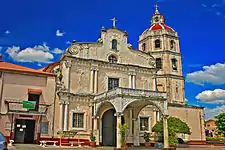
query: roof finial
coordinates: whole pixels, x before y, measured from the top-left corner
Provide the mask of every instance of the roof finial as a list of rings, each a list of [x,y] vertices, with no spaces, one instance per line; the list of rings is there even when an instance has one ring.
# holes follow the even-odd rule
[[[155,14],[160,14],[158,9],[159,7],[156,3],[155,7],[156,9]]]
[[[113,22],[113,28],[116,28],[116,23],[118,20],[117,21],[115,17],[112,19],[111,19]]]

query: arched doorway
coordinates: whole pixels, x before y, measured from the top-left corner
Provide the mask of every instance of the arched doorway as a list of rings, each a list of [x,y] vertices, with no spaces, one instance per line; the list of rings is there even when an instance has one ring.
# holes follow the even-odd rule
[[[113,115],[117,112],[113,109],[110,109],[108,110],[103,114],[102,119],[102,145],[105,146],[116,146],[116,117]]]

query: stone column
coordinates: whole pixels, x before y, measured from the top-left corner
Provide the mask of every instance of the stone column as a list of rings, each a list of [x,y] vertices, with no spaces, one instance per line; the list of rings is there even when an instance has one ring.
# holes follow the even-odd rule
[[[132,76],[133,75],[129,74],[129,88],[132,88]]]
[[[90,84],[90,92],[93,93],[94,79],[94,70],[91,70]]]
[[[157,83],[157,72],[155,72],[154,75],[154,81],[153,86],[154,84],[154,89],[157,93],[158,92]]]
[[[131,107],[130,109],[130,113],[129,111],[130,115],[129,113],[130,118],[129,123],[129,130],[131,136],[132,134],[132,129],[133,119],[132,121],[133,117],[133,112],[131,111],[133,111]]]
[[[121,117],[118,113],[117,116],[117,138],[116,147],[117,149],[121,149],[121,139],[120,130],[119,126],[121,125]]]
[[[153,123],[153,127],[156,123],[157,121],[156,115],[157,117],[156,112],[156,111],[157,110],[153,109],[153,121],[152,119]]]
[[[65,104],[64,117],[64,131],[67,131],[68,129],[68,111],[69,107],[68,109],[69,106],[69,102],[66,102]]]
[[[169,147],[168,138],[168,124],[167,123],[168,115],[164,115],[163,118],[163,124],[164,138],[164,148],[168,148]]]
[[[97,117],[95,117],[94,120],[94,134],[96,138],[96,145],[99,145],[99,131],[97,127],[97,123],[98,123]]]
[[[156,114],[157,117],[157,121],[156,119],[157,122],[160,121],[160,115],[159,111],[156,111],[157,115]]]
[[[134,136],[133,134],[134,138],[134,144],[133,142],[134,146],[140,146],[139,137],[139,130],[140,132],[139,125],[139,118],[136,118],[134,125]]]
[[[60,112],[59,125],[60,131],[64,130],[63,129],[63,113],[64,115],[63,111],[64,107],[62,106],[64,105],[63,102],[60,102]]]
[[[97,93],[98,91],[98,72],[99,71],[95,70],[94,77],[94,93]]]
[[[131,88],[136,89],[136,76],[134,74],[132,79],[133,87]]]

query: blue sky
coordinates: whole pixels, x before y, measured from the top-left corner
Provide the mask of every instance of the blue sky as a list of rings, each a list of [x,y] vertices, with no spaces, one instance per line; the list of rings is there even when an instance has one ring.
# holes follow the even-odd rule
[[[10,62],[30,67],[37,69],[45,66],[49,63],[59,60],[60,56],[72,40],[83,41],[95,41],[98,39],[101,27],[109,28],[113,25],[110,19],[115,16],[118,20],[117,27],[128,32],[129,42],[137,49],[138,36],[150,25],[150,18],[154,11],[154,5],[158,2],[160,13],[164,14],[167,20],[167,24],[177,31],[180,37],[181,50],[183,57],[183,73],[186,79],[185,86],[186,97],[189,104],[202,106],[206,107],[206,118],[209,118],[225,110],[225,51],[225,0],[161,0],[157,1],[149,0],[116,0],[112,1],[100,0],[36,0],[8,0],[6,1],[1,1],[0,17],[2,21],[0,25],[0,46],[4,61]]]

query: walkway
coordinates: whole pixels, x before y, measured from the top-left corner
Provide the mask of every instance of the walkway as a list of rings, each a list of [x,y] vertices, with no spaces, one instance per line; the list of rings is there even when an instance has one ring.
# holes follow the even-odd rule
[[[76,150],[114,150],[114,148],[112,147],[104,147],[92,148],[88,146],[76,147],[65,146],[61,148],[60,147],[48,146],[44,148],[38,145],[32,144],[16,144],[15,146],[11,147],[9,147],[9,150],[45,150],[43,149],[50,150],[67,150],[71,149]],[[225,146],[221,147],[211,147],[208,145],[193,145],[188,148],[177,148],[177,150],[213,150],[225,150]],[[154,148],[138,147],[134,147],[132,148],[127,149],[130,150],[158,150]]]

